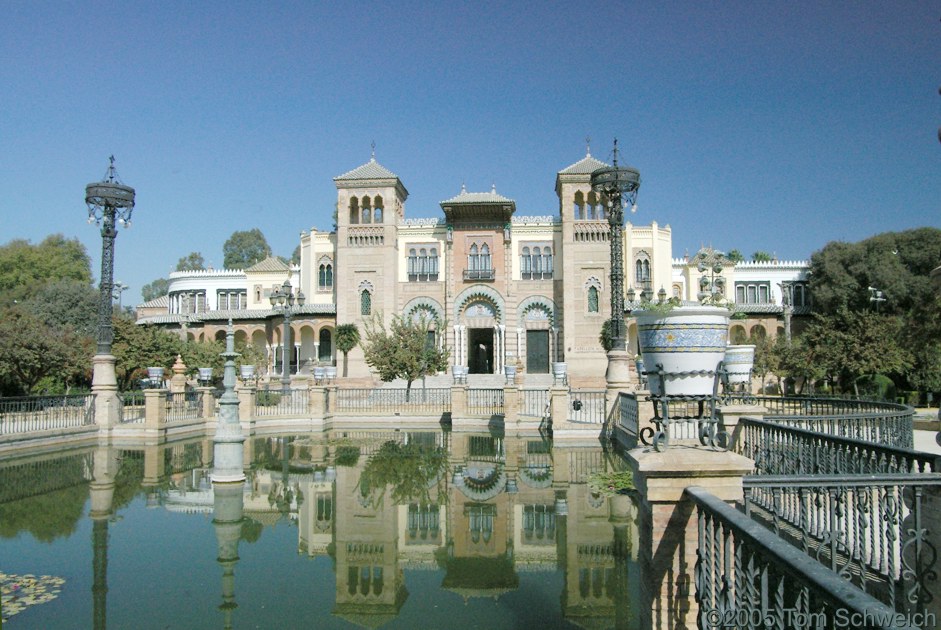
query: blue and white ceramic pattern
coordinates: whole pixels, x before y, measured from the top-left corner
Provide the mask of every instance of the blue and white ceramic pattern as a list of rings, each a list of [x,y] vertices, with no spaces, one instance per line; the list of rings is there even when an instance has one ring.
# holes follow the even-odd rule
[[[667,376],[662,385],[657,374],[648,374],[649,390],[654,394],[697,396],[710,395],[713,391],[716,367],[724,358],[727,345],[729,313],[727,309],[711,306],[680,306],[665,313],[641,311],[635,312],[639,341],[646,371],[654,371],[659,363],[667,375],[703,371],[708,374],[680,376]]]

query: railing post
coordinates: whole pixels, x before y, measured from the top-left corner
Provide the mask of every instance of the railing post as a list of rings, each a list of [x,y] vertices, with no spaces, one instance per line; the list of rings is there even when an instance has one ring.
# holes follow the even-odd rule
[[[325,415],[336,413],[337,405],[338,387],[335,385],[331,385],[326,388],[326,394]]]
[[[201,417],[205,420],[215,417],[215,399],[213,395],[213,389],[210,387],[199,387],[195,390],[201,393],[202,399]]]
[[[308,414],[311,418],[322,419],[325,414],[325,386],[315,384],[315,381],[311,380],[309,383],[308,394]]]
[[[252,425],[252,421],[255,415],[256,387],[249,385],[244,385],[235,389],[239,400],[239,420],[243,430],[250,429]]]
[[[453,384],[451,390],[451,408],[452,420],[458,418],[464,418],[467,414],[467,386],[462,383],[460,384]]]
[[[726,404],[718,407],[717,412],[720,424],[720,431],[725,431],[728,435],[728,449],[739,452],[741,444],[741,435],[742,429],[739,425],[740,419],[745,416],[752,417],[762,420],[767,413],[767,409],[761,405],[753,404]]]
[[[148,434],[155,434],[161,429],[166,420],[166,414],[167,390],[163,389],[150,389],[144,390],[145,406],[145,432]]]
[[[519,411],[520,401],[519,390],[515,383],[508,383],[504,389],[504,426],[517,425],[519,418]]]
[[[699,531],[693,503],[684,493],[686,486],[701,486],[723,501],[734,502],[743,500],[742,477],[753,470],[753,461],[731,452],[676,445],[663,452],[640,448],[629,451],[627,458],[634,475],[634,484],[638,491],[640,518],[641,574],[648,577],[642,588],[641,627],[658,628],[696,627],[699,608],[695,598],[694,569],[696,565]]]
[[[569,391],[567,387],[559,386],[553,386],[550,390],[550,411],[552,424],[554,429],[564,426],[568,419],[569,410],[568,405]]]

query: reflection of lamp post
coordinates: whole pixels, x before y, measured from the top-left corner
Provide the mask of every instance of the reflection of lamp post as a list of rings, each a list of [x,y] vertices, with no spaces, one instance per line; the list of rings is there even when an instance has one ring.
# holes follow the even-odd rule
[[[296,302],[297,310],[304,305],[306,298],[299,288],[295,296],[292,286],[289,280],[285,280],[281,287],[273,290],[269,298],[272,308],[284,316],[284,326],[282,352],[282,388],[285,392],[289,391],[291,383],[290,372],[290,360],[287,349],[292,348],[293,356],[293,345],[291,345],[291,330],[290,325],[291,317],[297,312],[294,306]]]
[[[868,287],[869,295],[869,299],[870,303],[874,303],[876,312],[880,311],[879,310],[879,304],[886,301],[886,299],[883,292],[875,287],[870,286]]]
[[[639,171],[630,167],[618,166],[618,155],[617,140],[615,140],[613,166],[600,168],[592,172],[590,181],[592,190],[603,195],[607,204],[610,235],[611,324],[612,349],[608,354],[608,367],[606,378],[610,382],[625,382],[629,380],[629,370],[626,350],[624,320],[624,269],[622,253],[623,209],[625,204],[630,204],[633,212],[636,207],[636,198],[640,183]]]
[[[86,185],[85,199],[88,210],[88,220],[101,225],[102,249],[100,292],[98,315],[97,350],[93,362],[92,388],[96,395],[96,421],[101,428],[110,427],[117,419],[118,402],[115,369],[115,359],[111,352],[113,337],[112,317],[113,313],[112,303],[114,287],[113,277],[114,265],[114,242],[117,235],[116,223],[121,222],[125,227],[129,226],[135,202],[135,190],[119,182],[114,166],[114,157],[111,156],[108,170],[103,181]]]

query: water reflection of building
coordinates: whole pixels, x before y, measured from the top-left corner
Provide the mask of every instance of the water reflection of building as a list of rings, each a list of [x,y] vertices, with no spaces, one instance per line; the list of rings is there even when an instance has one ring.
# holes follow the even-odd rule
[[[609,498],[594,491],[589,483],[592,472],[615,469],[621,462],[598,447],[555,447],[538,435],[521,436],[363,431],[324,435],[323,443],[331,443],[311,462],[316,470],[337,462],[333,479],[324,474],[304,486],[307,499],[299,508],[299,547],[311,555],[333,553],[336,563],[336,615],[363,627],[379,627],[397,616],[408,595],[404,581],[409,570],[442,570],[441,587],[469,601],[475,598],[496,598],[518,589],[529,574],[562,570],[564,587],[560,596],[562,617],[583,627],[634,627],[628,604],[629,567],[637,552],[635,516],[628,497]],[[399,497],[394,486],[363,487],[363,473],[389,440],[401,446],[419,444],[445,453],[449,475],[428,481],[418,496]]]
[[[368,488],[359,482],[368,457],[360,456],[353,466],[337,466],[336,471],[336,533],[335,537],[336,569],[336,598],[334,614],[357,625],[372,628],[379,627],[396,616],[408,595],[404,582],[404,575],[398,564],[397,544],[398,538],[398,512],[392,503],[391,488]]]

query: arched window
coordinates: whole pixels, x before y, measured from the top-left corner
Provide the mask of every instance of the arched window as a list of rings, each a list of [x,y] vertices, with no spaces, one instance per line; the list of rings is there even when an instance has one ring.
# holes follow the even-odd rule
[[[584,213],[584,199],[583,194],[580,190],[574,194],[573,213],[573,217],[577,220],[581,220],[585,218]]]
[[[330,329],[322,329],[319,334],[318,360],[322,362],[328,362],[332,361],[332,337]]]
[[[595,192],[590,192],[587,197],[588,213],[590,219],[603,219],[603,208],[599,201],[598,197]]]
[[[471,246],[469,251],[468,260],[468,269],[472,271],[476,271],[480,268],[479,265],[479,259],[480,259],[478,247],[476,243]]]
[[[488,246],[486,243],[482,245],[480,252],[480,270],[489,270],[493,267],[491,267],[490,251]]]
[[[370,199],[368,196],[364,196],[362,200],[362,223],[367,224],[372,223],[372,214],[371,210]]]
[[[373,201],[374,208],[373,217],[373,222],[378,224],[383,222],[383,217],[384,209],[383,200],[381,196],[376,196]]]
[[[407,271],[409,276],[409,280],[412,281],[417,280],[417,276],[418,272],[417,267],[418,264],[417,259],[417,253],[415,248],[410,248],[407,263]]]
[[[599,313],[599,293],[597,287],[593,286],[589,286],[587,294],[587,308],[589,313]]]
[[[533,247],[533,258],[532,262],[533,272],[536,276],[540,278],[543,270],[542,265],[541,247]]]
[[[435,281],[437,280],[438,270],[438,256],[436,248],[431,248],[429,258],[429,272],[430,280]]]
[[[367,289],[363,289],[360,294],[360,308],[362,316],[367,316],[371,315],[371,293]]]
[[[427,276],[428,272],[428,258],[426,249],[422,248],[419,253],[418,262],[418,272],[420,276]]]
[[[349,216],[350,216],[349,220],[351,224],[358,224],[360,221],[360,216],[358,199],[355,196],[350,199],[349,211],[350,209]]]
[[[318,290],[331,290],[333,286],[333,269],[332,260],[326,256],[322,256],[319,261],[318,272]]]
[[[553,277],[553,267],[552,250],[548,247],[543,247],[543,278],[545,279]]]
[[[521,270],[523,279],[531,279],[532,275],[532,260],[529,247],[523,247],[521,257]]]

